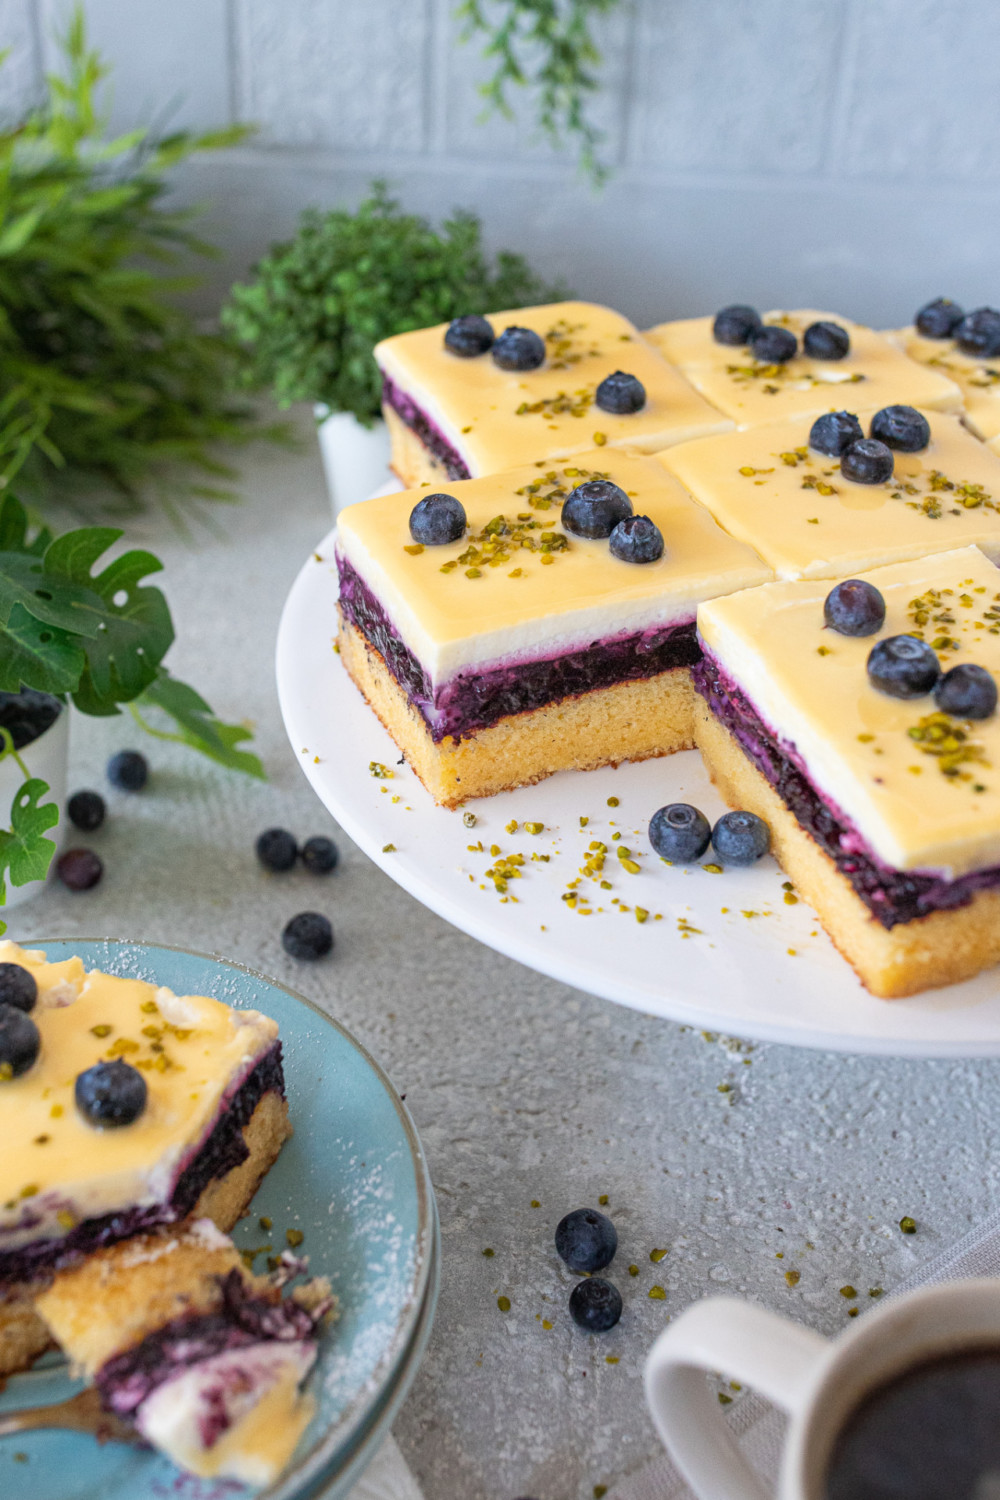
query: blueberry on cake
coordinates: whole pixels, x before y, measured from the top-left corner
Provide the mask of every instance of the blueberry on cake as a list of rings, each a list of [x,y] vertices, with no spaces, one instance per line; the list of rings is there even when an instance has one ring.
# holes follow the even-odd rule
[[[562,769],[583,769],[669,753],[692,746],[691,666],[698,656],[694,625],[697,605],[705,599],[763,582],[774,575],[749,547],[727,535],[657,460],[606,449],[584,453],[568,465],[538,463],[503,474],[450,484],[446,493],[417,490],[369,500],[341,512],[336,559],[340,577],[340,659],[430,793],[445,806],[535,781]]]
[[[726,429],[730,426],[623,316],[607,308],[585,302],[566,302],[472,317],[395,336],[376,345],[375,356],[383,377],[383,410],[392,442],[392,466],[407,487],[498,473],[538,459],[560,460],[601,445],[653,452],[681,440]]]
[[[33,1309],[32,1298],[60,1268],[99,1248],[197,1212],[229,1230],[241,1214],[290,1133],[277,1025],[256,1011],[239,1011],[209,997],[179,996],[153,983],[86,970],[79,958],[48,964],[44,954],[0,941],[0,1339],[0,1375],[22,1368],[47,1346],[48,1335]]]
[[[1000,442],[1000,312],[985,306],[968,313],[948,298],[938,298],[918,311],[913,324],[891,335],[910,358],[952,380],[960,388],[966,425],[980,438],[991,443]]]
[[[842,317],[813,310],[760,313],[743,305],[722,309],[716,316],[672,321],[650,329],[645,335],[712,405],[742,428],[797,417],[817,416],[835,406],[875,408],[895,401],[936,410],[961,410],[961,392],[946,372],[916,365],[889,337]]]
[[[978,548],[972,546],[872,569],[856,580],[780,582],[702,604],[697,617],[703,656],[691,671],[699,701],[694,737],[713,778],[730,804],[754,813],[770,826],[773,852],[867,987],[877,996],[898,997],[963,980],[1000,960],[1000,717],[996,712],[1000,657],[1000,574]]]
[[[837,577],[882,564],[974,543],[1000,562],[1000,457],[968,433],[953,415],[896,404],[877,410],[855,409],[827,412],[815,419],[797,418],[680,445],[665,452],[659,459],[732,535],[752,545],[780,578]]]
[[[253,1276],[230,1240],[206,1218],[98,1249],[79,1265],[58,1272],[37,1299],[38,1311],[75,1370],[97,1388],[103,1409],[133,1426],[139,1435],[184,1469],[203,1478],[228,1478],[256,1486],[272,1483],[285,1468],[313,1412],[313,1401],[299,1389],[316,1358],[319,1327],[334,1306],[327,1281],[315,1279],[283,1297],[281,1285],[304,1264],[290,1261],[271,1277]]]

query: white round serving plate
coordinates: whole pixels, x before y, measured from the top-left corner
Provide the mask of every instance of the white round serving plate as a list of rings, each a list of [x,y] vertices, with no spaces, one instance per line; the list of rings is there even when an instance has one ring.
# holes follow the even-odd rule
[[[915,1057],[1000,1055],[1000,969],[965,983],[901,1001],[872,998],[833,947],[806,903],[786,904],[783,873],[769,856],[749,870],[666,867],[651,851],[645,831],[654,809],[673,801],[692,801],[712,820],[726,810],[695,752],[585,773],[561,773],[537,785],[466,803],[477,824],[434,804],[349,678],[335,652],[337,581],[331,530],[304,565],[286,601],[277,642],[277,676],[281,709],[291,744],[321,801],[368,856],[419,901],[471,936],[529,967],[580,989],[651,1014],[730,1035],[827,1049]],[[504,901],[485,872],[494,866],[491,845],[526,858]],[[584,854],[593,839],[606,843],[609,852],[597,881],[579,876]],[[576,878],[593,914],[585,917],[562,898]],[[620,844],[639,856],[640,874],[629,874],[615,855]],[[392,770],[391,780],[371,774],[372,762]],[[542,834],[525,834],[524,823],[544,823]],[[640,925],[635,908],[649,913]]]

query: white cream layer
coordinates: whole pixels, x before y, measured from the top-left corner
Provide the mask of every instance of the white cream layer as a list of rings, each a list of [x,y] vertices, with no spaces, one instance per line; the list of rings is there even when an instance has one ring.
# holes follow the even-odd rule
[[[64,1236],[81,1221],[132,1208],[161,1204],[169,1200],[179,1169],[214,1129],[224,1095],[277,1039],[277,1023],[254,1011],[237,1011],[210,997],[180,996],[154,984],[85,970],[80,958],[49,964],[43,953],[0,940],[0,961],[20,964],[34,974],[40,994],[32,1015],[42,1037],[37,1063],[21,1076],[0,1083],[0,1250],[14,1250],[35,1240]],[[80,1114],[73,1099],[76,1076],[100,1060],[119,1056],[142,1071],[148,1087],[147,1109],[134,1123],[121,1128],[98,1129]]]
[[[888,606],[884,627],[876,636],[850,639],[824,627],[823,606],[830,582],[782,582],[704,604],[698,614],[699,631],[709,651],[749,698],[766,724],[798,753],[813,784],[847,815],[876,856],[892,869],[936,872],[949,879],[1000,864],[1000,713],[984,721],[958,724],[975,756],[960,764],[960,777],[945,777],[936,758],[908,733],[937,711],[932,695],[905,701],[881,692],[869,683],[865,662],[876,641],[901,633],[918,634],[935,646],[944,671],[965,660],[979,663],[1000,680],[1000,572],[973,546],[915,561],[889,565],[859,574],[880,589]],[[933,590],[940,598],[916,603]]]
[[[459,672],[553,656],[605,640],[693,620],[701,600],[768,580],[774,575],[751,548],[729,536],[656,459],[594,449],[565,466],[534,465],[487,478],[449,483],[446,490],[464,505],[469,525],[462,541],[413,553],[408,517],[427,489],[378,497],[345,509],[339,516],[338,548],[366,583],[433,684],[441,685]],[[609,478],[630,494],[635,513],[648,515],[662,530],[666,554],[657,562],[637,566],[613,558],[606,540],[585,540],[561,531],[561,496],[596,473]],[[538,524],[528,535],[539,539],[548,533],[567,536],[568,547],[543,564],[541,553],[518,548],[497,568],[485,564],[471,577],[457,559],[499,514],[517,524],[518,515]]]

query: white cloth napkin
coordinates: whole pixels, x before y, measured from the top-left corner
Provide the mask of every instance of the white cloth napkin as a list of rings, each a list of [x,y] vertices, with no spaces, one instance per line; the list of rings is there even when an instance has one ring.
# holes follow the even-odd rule
[[[423,1500],[423,1494],[391,1433],[385,1440],[366,1470],[350,1491],[347,1500]]]
[[[962,1279],[1000,1276],[1000,1214],[996,1212],[952,1247],[932,1259],[887,1295],[897,1296],[921,1286]],[[725,1417],[745,1454],[767,1486],[776,1487],[786,1420],[778,1410],[756,1394],[749,1394],[734,1405]],[[606,1500],[694,1500],[692,1493],[667,1455],[663,1454],[632,1475],[617,1483]]]

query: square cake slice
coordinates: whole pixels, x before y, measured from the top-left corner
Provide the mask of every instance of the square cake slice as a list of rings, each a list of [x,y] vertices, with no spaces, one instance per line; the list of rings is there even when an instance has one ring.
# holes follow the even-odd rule
[[[128,1424],[180,1467],[203,1478],[227,1478],[258,1486],[271,1484],[286,1467],[313,1412],[315,1403],[299,1389],[316,1359],[319,1326],[334,1305],[326,1280],[312,1281],[283,1298],[281,1281],[303,1267],[300,1261],[269,1278],[251,1275],[231,1240],[206,1218],[100,1249],[79,1265],[59,1272],[37,1299],[38,1312],[76,1371],[96,1387],[103,1410]]]
[[[954,382],[961,391],[966,425],[982,440],[993,443],[1000,440],[1000,357],[991,358],[965,353],[952,338],[927,338],[911,325],[887,335],[913,360],[940,373]]]
[[[789,329],[798,339],[798,352],[784,364],[755,359],[749,347],[720,344],[714,339],[712,316],[662,323],[645,334],[710,402],[743,429],[793,416],[808,417],[845,405],[851,410],[900,403],[938,410],[961,410],[961,391],[945,372],[916,365],[887,336],[838,315],[808,309],[766,313],[763,322]],[[812,359],[803,353],[802,337],[807,327],[818,322],[835,322],[849,335],[849,352],[840,359]]]
[[[732,805],[757,813],[770,825],[773,852],[867,987],[881,997],[903,996],[965,979],[1000,960],[1000,715],[970,720],[939,710],[933,695],[899,698],[876,687],[866,671],[870,651],[889,637],[912,634],[931,647],[944,671],[969,661],[1000,678],[1000,573],[975,546],[870,570],[862,575],[885,599],[885,624],[867,638],[842,635],[824,625],[825,581],[781,582],[702,605],[698,618],[704,658],[692,671],[700,701],[695,738],[714,780]]]
[[[541,363],[526,369],[501,368],[499,344],[471,357],[460,357],[445,344],[446,324],[393,336],[376,346],[375,355],[383,376],[383,409],[392,439],[392,465],[406,486],[498,473],[538,459],[562,459],[603,444],[649,452],[730,426],[624,317],[611,309],[584,302],[567,302],[489,314],[489,323],[498,337],[510,326],[529,331]],[[639,409],[617,414],[598,406],[598,386],[618,370],[639,380],[644,398]]]
[[[668,450],[659,459],[732,535],[753,545],[780,578],[841,577],[865,568],[974,543],[1000,561],[1000,458],[967,432],[955,416],[933,411],[923,412],[931,432],[928,444],[918,452],[894,451],[892,477],[878,484],[860,483],[844,477],[840,461],[810,447],[811,419],[800,418],[700,440]],[[862,410],[856,413],[865,433],[869,433],[874,412]]]
[[[508,473],[448,486],[464,510],[466,526],[459,540],[431,547],[412,542],[409,517],[423,490],[376,498],[345,509],[339,517],[337,560],[340,580],[341,660],[430,793],[445,806],[535,781],[562,769],[582,769],[669,753],[692,745],[690,666],[697,657],[694,617],[701,600],[764,581],[773,575],[750,548],[728,536],[656,460],[603,449],[585,454],[568,466],[533,465]],[[608,539],[585,539],[562,526],[561,507],[574,488],[592,480],[609,480],[625,492],[637,515],[649,516],[662,535],[665,550],[658,560],[636,564],[613,557]]]
[[[177,995],[153,983],[86,970],[79,958],[48,964],[44,953],[0,941],[0,963],[20,970],[31,1004],[28,1017],[38,1034],[38,1057],[24,1071],[0,1070],[0,1374],[22,1368],[47,1346],[48,1335],[32,1309],[31,1297],[60,1268],[97,1248],[198,1212],[228,1230],[243,1212],[290,1132],[277,1023],[257,1012],[236,1010],[213,998]],[[142,1096],[138,1114],[123,1124],[83,1112],[76,1080],[100,1063],[106,1077],[109,1066]]]

